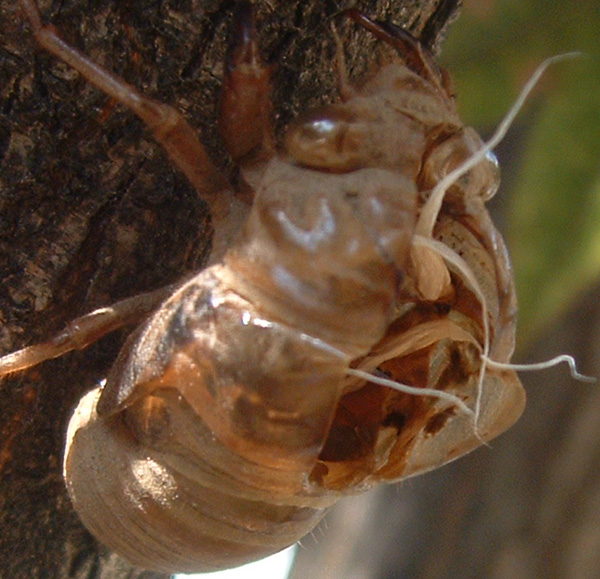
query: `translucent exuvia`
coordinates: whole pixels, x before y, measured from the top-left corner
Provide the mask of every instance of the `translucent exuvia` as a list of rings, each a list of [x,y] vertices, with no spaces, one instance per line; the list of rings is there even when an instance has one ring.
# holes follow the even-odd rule
[[[253,204],[247,206],[217,170],[186,122],[173,109],[149,99],[65,44],[50,27],[45,27],[33,0],[20,0],[41,44],[148,123],[156,138],[212,208],[216,237],[210,266],[174,290],[130,299],[76,321],[52,341],[0,358],[0,375],[83,346],[123,322],[147,317],[125,344],[104,385],[84,396],[69,425],[64,466],[69,493],[84,523],[99,539],[138,566],[165,571],[204,571],[233,567],[280,550],[306,535],[339,497],[427,471],[466,453],[507,429],[521,414],[526,397],[510,361],[514,345],[516,306],[512,274],[505,246],[484,205],[498,187],[498,167],[489,151],[444,187],[433,213],[429,201],[438,184],[480,152],[485,145],[473,129],[464,126],[458,117],[448,75],[409,33],[349,10],[345,13],[395,49],[395,54],[358,87],[343,86],[341,101],[304,114],[289,127],[281,150],[276,150],[270,124],[269,71],[258,57],[251,4],[239,1],[221,104],[221,129],[224,143],[240,168],[246,191],[254,190]],[[407,388],[386,388],[369,379],[372,374]]]

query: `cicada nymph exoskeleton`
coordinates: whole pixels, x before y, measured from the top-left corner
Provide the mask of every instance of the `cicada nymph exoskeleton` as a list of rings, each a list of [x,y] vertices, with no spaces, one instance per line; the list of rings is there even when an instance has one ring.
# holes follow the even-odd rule
[[[498,165],[475,131],[460,123],[448,75],[409,33],[350,10],[345,13],[387,43],[394,52],[359,87],[352,87],[341,72],[341,101],[303,115],[288,128],[283,148],[276,152],[270,125],[269,70],[258,57],[251,4],[239,1],[221,108],[222,139],[240,168],[246,199],[250,190],[254,198],[250,209],[221,176],[185,121],[173,109],[149,99],[65,44],[50,27],[45,27],[33,0],[20,0],[39,42],[145,121],[157,139],[211,207],[216,231],[210,267],[180,286],[129,338],[103,386],[84,396],[69,425],[64,466],[69,493],[84,523],[98,538],[138,566],[165,571],[196,571],[232,567],[287,547],[311,530],[339,497],[434,468],[465,453],[507,429],[523,411],[524,392],[509,362],[514,346],[516,303],[511,270],[504,245],[484,205],[498,187]],[[133,298],[82,318],[51,342],[0,358],[0,375],[82,346],[126,320],[141,318],[164,298],[164,292]]]

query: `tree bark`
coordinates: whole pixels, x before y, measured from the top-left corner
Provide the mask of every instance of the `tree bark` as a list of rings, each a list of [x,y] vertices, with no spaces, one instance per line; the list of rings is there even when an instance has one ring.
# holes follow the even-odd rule
[[[158,288],[202,267],[210,247],[210,220],[205,207],[136,118],[91,87],[67,66],[39,49],[15,1],[0,5],[0,350],[5,353],[52,336],[74,317],[127,296]],[[80,524],[63,487],[61,465],[66,425],[77,400],[106,374],[128,332],[115,332],[84,351],[72,354],[3,380],[0,385],[2,437],[0,441],[0,568],[3,576],[14,578],[158,577],[135,569],[98,544]],[[53,23],[70,43],[155,98],[177,107],[197,129],[216,160],[226,159],[215,130],[216,106],[233,0],[108,1],[40,1],[45,20]],[[276,123],[279,131],[301,110],[335,98],[334,42],[328,23],[341,7],[337,1],[257,1],[264,57],[275,64],[274,88]],[[373,0],[349,3],[378,18],[386,18],[409,29],[429,46],[437,49],[444,28],[456,12],[460,0]],[[372,61],[375,39],[351,26],[339,25],[352,77],[360,77]]]

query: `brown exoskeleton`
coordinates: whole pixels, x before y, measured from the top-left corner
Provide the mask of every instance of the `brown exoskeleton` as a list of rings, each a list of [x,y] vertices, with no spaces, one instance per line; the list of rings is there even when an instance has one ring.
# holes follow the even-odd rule
[[[149,99],[71,48],[43,23],[33,0],[20,0],[40,44],[80,72],[87,80],[139,115],[211,209],[215,230],[210,267],[175,289],[132,298],[73,321],[62,334],[48,342],[0,358],[0,376],[85,345],[114,328],[156,310],[130,337],[103,386],[84,396],[70,423],[64,465],[68,489],[82,520],[95,535],[138,566],[167,571],[207,570],[235,566],[281,549],[309,532],[338,497],[434,468],[465,453],[508,428],[523,410],[524,393],[509,360],[513,349],[516,308],[511,270],[501,238],[490,220],[484,203],[498,188],[497,168],[477,134],[459,120],[447,75],[410,34],[352,10],[345,13],[395,49],[397,55],[355,89],[342,77],[341,102],[304,115],[289,127],[282,150],[276,152],[270,124],[269,73],[258,57],[250,3],[238,3],[237,40],[225,80],[222,107],[222,140],[241,169],[246,190],[255,191],[250,208],[220,174],[186,122],[172,108]]]

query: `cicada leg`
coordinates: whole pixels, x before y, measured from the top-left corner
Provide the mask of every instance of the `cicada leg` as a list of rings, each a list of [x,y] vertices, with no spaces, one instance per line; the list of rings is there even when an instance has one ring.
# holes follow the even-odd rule
[[[164,301],[175,289],[174,284],[155,291],[139,295],[122,300],[109,307],[104,307],[69,322],[61,332],[45,342],[30,346],[0,357],[0,377],[18,371],[31,367],[50,359],[56,358],[70,351],[83,349],[107,334],[127,324],[138,323],[144,319]]]
[[[217,169],[187,121],[172,107],[149,98],[119,77],[97,65],[86,56],[61,39],[54,27],[44,24],[35,0],[19,0],[33,29],[33,33],[41,46],[76,70],[93,85],[140,117],[152,132],[154,137],[178,168],[184,173],[199,195],[209,206],[215,231],[211,258],[213,262],[218,260],[239,230],[247,213],[247,206],[237,198],[228,181]]]
[[[271,121],[271,67],[264,64],[259,53],[254,13],[251,2],[242,1],[236,4],[221,95],[219,117],[219,126],[222,139],[232,158],[241,170],[242,190],[251,196],[262,175],[267,162],[274,155],[275,143]]]

